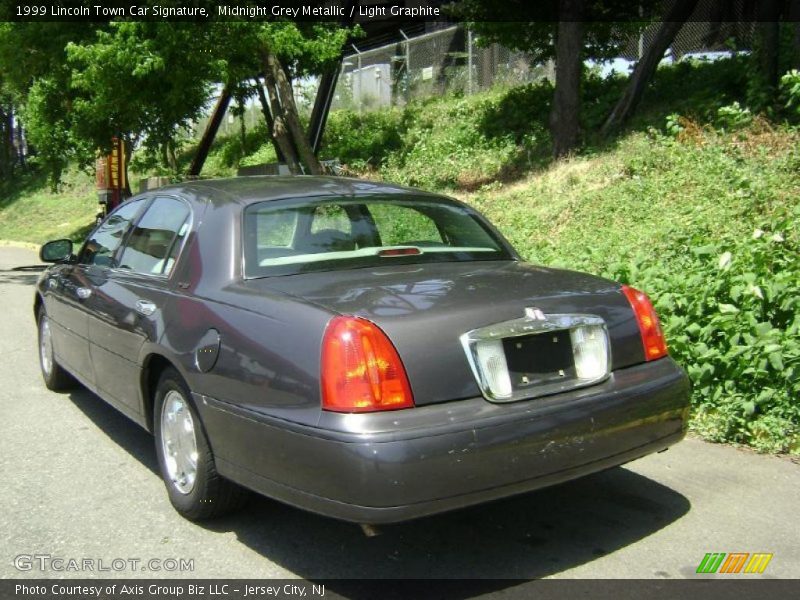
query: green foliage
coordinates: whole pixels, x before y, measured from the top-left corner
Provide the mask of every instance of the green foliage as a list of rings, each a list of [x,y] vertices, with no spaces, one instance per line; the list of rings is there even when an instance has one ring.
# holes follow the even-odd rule
[[[743,108],[736,100],[732,104],[720,107],[717,112],[717,116],[715,123],[721,130],[732,131],[746,126],[753,122],[753,116],[748,108]]]
[[[35,81],[28,92],[28,98],[22,112],[22,116],[28,141],[37,149],[37,153],[33,158],[34,163],[43,167],[50,175],[51,187],[55,191],[63,172],[71,162],[86,164],[94,157],[93,147],[75,136],[74,123],[67,108],[68,101],[63,92],[63,84],[56,79],[42,78]]]
[[[265,124],[261,123],[246,132],[244,138],[239,134],[224,136],[218,136],[213,143],[204,165],[203,172],[203,177],[227,177],[234,176],[239,167],[276,162],[274,150],[269,138]],[[185,145],[178,157],[179,170],[183,172],[187,169],[196,149],[192,146]],[[153,169],[144,161],[140,161],[135,159],[137,172]]]
[[[50,190],[41,173],[29,172],[4,185],[0,181],[0,239],[40,244],[51,239],[70,238],[77,242],[82,242],[98,211],[97,198],[94,187],[94,177],[73,168],[67,168],[64,173],[57,192]]]
[[[67,61],[71,68],[71,87],[75,95],[70,108],[74,135],[99,149],[109,150],[112,136],[122,136],[131,144],[142,138],[148,147],[157,148],[174,141],[179,132],[187,127],[190,121],[198,117],[211,91],[211,79],[220,73],[218,63],[211,56],[211,40],[193,23],[123,21],[112,23],[109,31],[100,30],[90,42],[67,44]]]
[[[791,227],[800,215],[799,206],[787,213],[763,217],[762,224],[770,230],[756,229],[752,235],[729,235],[712,241],[707,238],[683,238],[675,241],[689,252],[667,258],[674,265],[668,274],[657,268],[640,270],[639,276],[657,295],[674,357],[685,365],[694,384],[694,401],[698,408],[698,428],[712,439],[748,443],[767,451],[800,451],[800,406],[797,401],[800,394],[800,279],[800,245]]]
[[[338,158],[342,162],[349,165],[353,164],[379,166],[389,154],[402,148],[402,137],[406,132],[406,119],[403,111],[399,109],[392,109],[359,114],[353,111],[337,111],[331,114],[326,127],[324,152],[326,156]]]
[[[16,107],[25,127],[28,142],[38,150],[34,163],[48,171],[53,189],[58,184],[62,172],[70,161],[88,163],[94,156],[93,149],[77,136],[74,130],[74,120],[70,112],[73,96],[70,84],[71,71],[67,64],[65,47],[71,41],[83,41],[91,38],[97,30],[106,26],[100,24],[89,27],[80,23],[54,22],[18,22],[14,23],[0,23],[0,93],[11,100]]]
[[[41,163],[49,169],[57,182],[67,162],[92,163],[96,152],[110,149],[112,136],[122,137],[129,149],[143,145],[142,165],[160,161],[157,171],[170,164],[170,150],[178,144],[190,122],[197,118],[219,83],[234,83],[233,95],[242,101],[255,93],[251,79],[264,70],[264,57],[268,52],[278,57],[291,78],[322,72],[337,58],[345,41],[358,30],[339,27],[336,23],[295,23],[287,21],[215,21],[211,23],[121,20],[102,23],[0,23],[0,95],[11,94],[16,105],[23,106],[24,124]]]
[[[715,119],[719,107],[737,102],[746,107],[746,96],[748,56],[737,55],[731,58],[719,60],[710,60],[694,58],[685,59],[671,65],[660,67],[644,95],[643,104],[631,123],[634,128],[657,121],[671,113],[677,113],[701,122],[709,122]]]
[[[512,136],[516,143],[522,143],[526,135],[534,134],[546,126],[552,100],[553,88],[549,81],[544,80],[540,82],[527,84],[496,92],[480,105],[480,113],[475,116],[479,118],[479,129],[483,135],[490,139]]]
[[[747,443],[766,451],[800,451],[800,406],[796,400],[800,391],[800,279],[800,244],[791,229],[800,214],[800,205],[762,217],[758,220],[770,230],[757,229],[750,236],[728,232],[718,238],[698,233],[679,236],[659,254],[658,263],[648,254],[635,254],[624,264],[610,264],[604,274],[643,287],[652,295],[662,316],[672,355],[686,368],[694,386],[695,428],[711,440]]]
[[[676,113],[672,113],[667,115],[665,123],[665,130],[666,134],[672,137],[676,137],[685,129],[682,123],[683,117]]]
[[[538,163],[547,155],[549,135],[544,124],[552,92],[550,83],[543,83],[508,89],[499,89],[483,94],[465,97],[456,95],[410,103],[406,107],[360,114],[353,111],[336,111],[330,117],[324,140],[323,153],[326,158],[338,158],[354,170],[378,169],[384,177],[403,183],[420,186],[470,189]]]
[[[627,77],[613,73],[605,77],[594,71],[590,71],[583,76],[582,91],[581,119],[583,128],[587,132],[598,132],[619,99],[623,94],[628,81]]]
[[[504,132],[492,124],[505,96],[503,92],[493,94],[451,99],[447,101],[432,101],[411,105],[406,109],[409,125],[402,137],[402,147],[387,157],[382,172],[385,177],[399,182],[426,187],[473,188],[502,176],[510,169],[518,167],[526,158],[526,152],[544,139],[546,134],[535,121],[528,121],[522,130],[513,131],[510,127]]]
[[[800,71],[794,69],[784,74],[781,79],[781,91],[785,101],[785,108],[789,110],[794,121],[800,120]]]

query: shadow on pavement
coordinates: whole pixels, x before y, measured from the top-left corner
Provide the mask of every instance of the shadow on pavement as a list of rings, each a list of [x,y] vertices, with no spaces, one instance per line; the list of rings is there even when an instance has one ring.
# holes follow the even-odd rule
[[[45,269],[47,265],[31,265],[29,266],[21,266],[8,269],[0,269],[0,284],[8,283],[13,284],[30,285],[34,285],[38,279],[39,273]]]
[[[200,525],[214,532],[233,532],[243,544],[278,565],[308,580],[325,579],[326,589],[348,598],[367,597],[373,590],[367,580],[391,578],[492,579],[484,582],[474,581],[463,587],[447,585],[447,596],[464,598],[521,584],[521,580],[535,579],[555,574],[612,553],[650,535],[682,517],[691,507],[686,497],[650,479],[623,468],[616,468],[565,484],[497,502],[402,524],[384,526],[379,536],[368,539],[356,525],[325,518],[254,495],[247,507],[234,515]],[[152,436],[94,395],[81,388],[69,394],[73,403],[115,442],[154,473],[158,472]]]
[[[85,415],[114,442],[145,466],[152,472],[160,477],[152,436],[113,407],[79,384],[76,384],[76,388],[69,393],[69,398],[76,407]]]
[[[215,531],[232,531],[247,546],[285,568],[307,579],[348,578],[359,580],[377,578],[507,579],[516,581],[487,581],[482,593],[519,584],[519,579],[536,579],[557,573],[604,556],[650,535],[685,515],[691,506],[685,497],[654,481],[625,469],[619,468],[551,488],[489,504],[406,523],[383,527],[381,536],[367,539],[358,527],[307,513],[259,498],[253,501],[246,511],[205,526]],[[326,581],[327,588],[346,597],[362,596],[367,592],[364,581]],[[478,591],[471,585],[472,596]]]

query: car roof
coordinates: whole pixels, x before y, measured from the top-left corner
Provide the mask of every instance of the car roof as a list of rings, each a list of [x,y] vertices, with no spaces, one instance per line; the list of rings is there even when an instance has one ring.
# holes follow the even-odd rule
[[[298,176],[249,176],[219,179],[198,180],[167,186],[154,191],[188,192],[198,197],[206,198],[215,204],[235,203],[245,204],[290,198],[315,198],[346,197],[380,195],[412,195],[445,200],[444,196],[402,186],[380,182],[375,182],[352,178],[325,176]]]

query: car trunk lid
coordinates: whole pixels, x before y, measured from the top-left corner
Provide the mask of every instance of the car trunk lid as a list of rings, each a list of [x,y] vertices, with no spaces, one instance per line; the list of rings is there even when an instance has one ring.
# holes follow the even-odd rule
[[[515,261],[471,261],[397,265],[374,268],[330,271],[250,280],[248,285],[296,296],[336,313],[361,316],[379,325],[396,347],[408,374],[416,404],[421,405],[477,396],[481,393],[460,340],[461,335],[471,330],[522,317],[528,308],[538,308],[544,313],[574,313],[596,315],[606,322],[611,344],[612,370],[642,362],[644,357],[639,331],[633,312],[618,284],[587,274],[535,266]]]

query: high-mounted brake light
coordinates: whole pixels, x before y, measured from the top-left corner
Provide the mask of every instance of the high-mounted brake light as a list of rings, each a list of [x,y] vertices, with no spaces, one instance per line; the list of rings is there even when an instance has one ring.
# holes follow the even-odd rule
[[[668,352],[665,339],[661,325],[652,303],[646,294],[623,284],[622,291],[627,298],[635,314],[640,332],[645,354],[645,360],[650,361],[666,356]]]
[[[351,316],[337,316],[330,321],[323,337],[321,364],[322,405],[325,410],[353,413],[402,409],[414,406],[413,397],[404,367],[396,350],[384,332],[375,324],[365,319]]]
[[[407,256],[410,255],[419,255],[423,252],[419,248],[415,247],[407,247],[403,248],[391,248],[385,249],[378,251],[377,255],[380,257]]]

